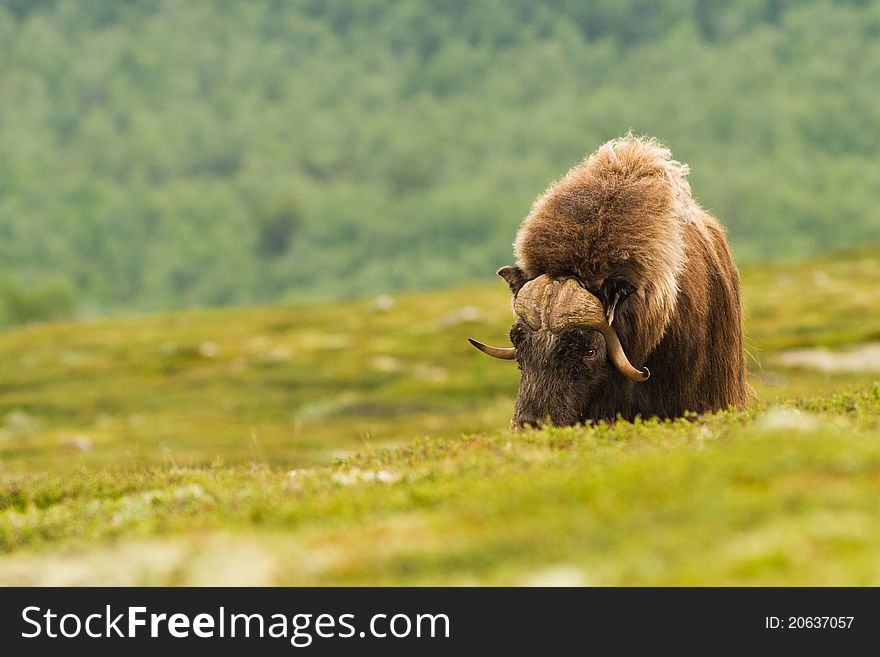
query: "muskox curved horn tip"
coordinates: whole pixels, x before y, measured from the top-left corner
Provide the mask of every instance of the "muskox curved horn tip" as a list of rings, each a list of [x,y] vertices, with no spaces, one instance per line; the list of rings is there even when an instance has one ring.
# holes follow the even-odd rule
[[[490,356],[505,360],[512,360],[516,358],[516,348],[503,348],[490,346],[468,337],[468,341],[476,348]]]
[[[642,383],[646,381],[650,378],[651,374],[650,370],[644,366],[641,369],[631,366],[619,371],[627,378],[636,383]]]

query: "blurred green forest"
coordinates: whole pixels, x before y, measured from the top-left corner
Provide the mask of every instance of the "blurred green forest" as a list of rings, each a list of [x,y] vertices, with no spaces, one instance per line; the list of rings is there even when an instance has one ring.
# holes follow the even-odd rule
[[[738,261],[797,256],[880,237],[880,101],[880,3],[855,0],[691,0],[669,3],[645,0],[467,1],[307,0],[245,2],[212,0],[5,0],[0,3],[0,325],[50,318],[181,307],[349,297],[402,289],[423,289],[490,277],[498,266],[510,262],[513,233],[536,195],[599,144],[628,130],[655,135],[691,166],[694,195],[727,225]]]

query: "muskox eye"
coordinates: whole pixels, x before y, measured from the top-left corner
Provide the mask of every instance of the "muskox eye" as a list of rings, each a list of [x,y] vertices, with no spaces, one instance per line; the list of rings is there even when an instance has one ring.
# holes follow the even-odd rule
[[[592,360],[596,355],[596,349],[590,349],[585,352],[584,357],[585,360]]]

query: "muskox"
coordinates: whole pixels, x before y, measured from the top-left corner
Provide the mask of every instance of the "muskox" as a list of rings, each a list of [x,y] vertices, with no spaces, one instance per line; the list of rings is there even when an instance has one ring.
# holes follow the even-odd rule
[[[512,291],[515,320],[509,334],[513,348],[490,347],[471,339],[474,346],[497,358],[517,360],[521,374],[512,427],[550,423],[558,426],[650,417],[668,418],[744,406],[749,395],[745,377],[739,278],[721,225],[695,202],[685,178],[689,167],[672,159],[670,151],[653,139],[627,136],[604,144],[538,198],[519,229],[514,246],[517,264],[497,270]]]

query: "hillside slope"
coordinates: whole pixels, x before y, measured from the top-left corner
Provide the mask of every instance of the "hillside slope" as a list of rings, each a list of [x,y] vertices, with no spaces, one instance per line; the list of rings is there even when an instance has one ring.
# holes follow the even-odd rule
[[[217,460],[240,463],[256,459],[291,467],[318,463],[365,445],[381,446],[420,436],[447,436],[508,426],[518,378],[516,366],[484,357],[466,343],[469,336],[504,345],[511,320],[507,288],[499,278],[495,283],[441,292],[302,307],[272,307],[190,311],[91,322],[46,324],[0,334],[0,461],[7,470],[71,469],[81,465],[150,464],[205,465]],[[880,257],[874,245],[814,260],[743,268],[747,345],[752,384],[762,402],[834,391],[848,384],[868,384],[877,377],[877,369],[829,371],[780,362],[781,351],[821,347],[841,349],[880,339]]]
[[[784,363],[785,354],[820,348],[833,357],[855,353],[880,337],[880,257],[874,246],[811,261],[743,269],[752,382],[759,396],[752,410],[685,421],[514,433],[507,431],[518,372],[469,348],[467,334],[502,341],[511,317],[505,284],[311,307],[248,308],[177,313],[87,323],[42,325],[0,334],[0,577],[0,583],[250,584],[879,584],[876,555],[880,546],[880,364],[866,359],[838,370]]]

